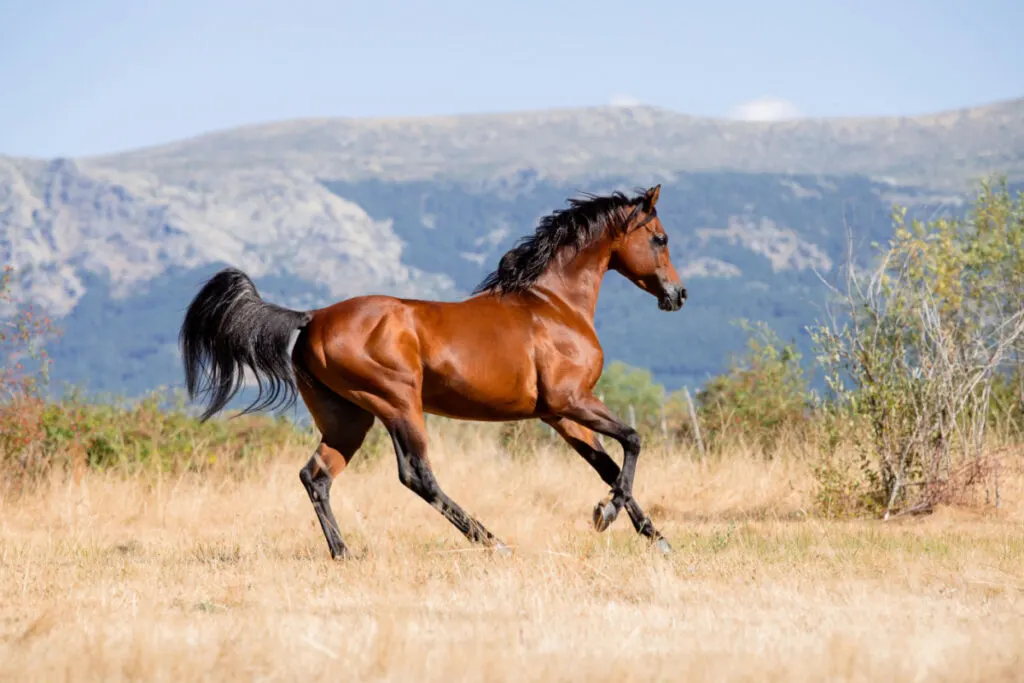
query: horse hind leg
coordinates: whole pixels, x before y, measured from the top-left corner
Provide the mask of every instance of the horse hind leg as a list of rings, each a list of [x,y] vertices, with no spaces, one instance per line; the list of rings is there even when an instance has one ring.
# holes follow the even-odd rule
[[[300,471],[299,476],[312,504],[333,560],[350,558],[351,554],[343,540],[330,503],[330,491],[333,481],[345,468],[362,444],[374,421],[374,416],[321,385],[312,386],[300,382],[299,387],[303,397],[321,434],[321,442],[307,463]]]
[[[435,479],[427,458],[427,438],[422,412],[412,410],[408,414],[391,417],[384,422],[391,436],[397,457],[399,480],[404,485],[437,510],[471,542],[490,547],[502,555],[511,555],[510,549],[445,493]]]

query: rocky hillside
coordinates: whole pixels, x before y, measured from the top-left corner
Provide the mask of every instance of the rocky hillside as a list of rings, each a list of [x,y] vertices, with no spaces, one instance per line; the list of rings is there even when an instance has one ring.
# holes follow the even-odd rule
[[[916,118],[827,120],[759,123],[699,119],[652,108],[613,108],[422,119],[295,121],[219,132],[172,144],[98,158],[42,160],[0,158],[0,253],[24,272],[19,295],[36,300],[60,317],[66,333],[57,353],[57,377],[93,388],[134,393],[161,384],[181,384],[174,341],[182,310],[204,276],[227,263],[251,272],[268,298],[303,308],[366,292],[455,299],[471,289],[515,240],[579,190],[597,191],[663,182],[662,214],[673,239],[674,259],[688,281],[692,302],[680,316],[665,316],[626,283],[609,280],[599,308],[599,326],[609,357],[651,367],[669,386],[695,382],[718,368],[741,341],[728,322],[737,317],[765,317],[790,336],[799,336],[820,302],[816,272],[829,273],[843,253],[844,221],[866,242],[885,235],[893,200],[927,212],[957,208],[974,177],[996,171],[1024,181],[1024,104],[1024,100]]]
[[[256,275],[294,275],[323,284],[330,296],[343,297],[384,289],[409,295],[421,293],[441,295],[450,289],[450,279],[443,275],[429,275],[401,265],[402,246],[385,221],[374,221],[358,206],[326,190],[315,178],[297,171],[239,168],[215,174],[198,173],[178,185],[146,172],[126,173],[105,168],[83,168],[73,160],[58,159],[48,163],[0,159],[0,209],[4,261],[28,270],[25,284],[32,294],[58,316],[71,312],[85,292],[81,278],[90,273],[107,279],[115,297],[130,296],[138,286],[166,273],[170,268],[191,269],[218,262],[235,264]]]

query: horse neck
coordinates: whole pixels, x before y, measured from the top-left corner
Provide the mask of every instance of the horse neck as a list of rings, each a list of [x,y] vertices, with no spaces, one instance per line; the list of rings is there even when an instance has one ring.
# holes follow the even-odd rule
[[[586,317],[588,321],[593,322],[602,281],[611,260],[611,241],[607,238],[601,238],[570,257],[562,255],[557,256],[533,286],[562,301]]]

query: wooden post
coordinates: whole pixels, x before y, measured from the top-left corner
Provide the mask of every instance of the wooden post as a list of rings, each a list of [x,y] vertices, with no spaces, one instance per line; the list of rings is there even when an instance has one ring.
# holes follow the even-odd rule
[[[701,435],[699,422],[694,405],[688,387],[684,387],[684,395],[687,402],[689,415],[690,417],[702,462],[706,455],[703,441]]]
[[[668,440],[668,432],[665,411],[665,403],[663,399],[660,408],[660,428],[662,436],[663,441],[667,444]]]
[[[634,406],[631,402],[628,407],[628,416],[629,424],[631,428],[636,429],[636,415]]]

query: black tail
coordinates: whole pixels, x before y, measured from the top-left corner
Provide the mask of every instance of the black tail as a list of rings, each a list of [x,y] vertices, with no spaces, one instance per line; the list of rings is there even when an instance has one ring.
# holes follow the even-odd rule
[[[279,403],[286,408],[295,403],[297,390],[288,351],[291,333],[307,325],[312,313],[295,311],[262,301],[251,278],[238,269],[226,268],[210,278],[189,305],[179,335],[184,364],[186,385],[190,399],[207,394],[209,404],[200,419],[205,421],[222,409],[244,386],[244,370],[247,366],[257,378],[258,397],[242,413],[247,413],[265,409]]]

